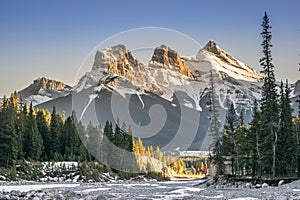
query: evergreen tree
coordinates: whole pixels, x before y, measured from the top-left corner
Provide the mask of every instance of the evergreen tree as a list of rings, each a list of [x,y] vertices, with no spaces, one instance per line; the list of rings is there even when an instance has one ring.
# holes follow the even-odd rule
[[[103,164],[109,165],[110,163],[109,164],[110,158],[111,153],[112,155],[112,144],[114,141],[114,135],[113,128],[111,122],[107,121],[106,120],[106,125],[105,123],[103,134],[104,134],[103,143],[103,148],[102,146],[103,152],[102,150],[103,155],[101,155],[103,159],[102,160],[107,163],[105,163]]]
[[[210,125],[209,130],[213,137],[212,151],[213,153],[213,163],[215,164],[216,170],[215,175],[216,177],[224,173],[225,169],[224,159],[222,153],[222,141],[221,124],[219,118],[219,102],[215,89],[215,87],[213,75],[213,71],[211,69],[210,74],[210,83],[209,81],[210,86],[209,90],[210,102],[209,101],[211,115],[210,120]]]
[[[242,109],[239,115],[239,124],[237,128],[235,136],[236,136],[237,146],[236,158],[237,162],[237,170],[239,171],[239,175],[245,175],[245,171],[248,176],[250,161],[250,152],[251,144],[249,140],[249,134],[248,129],[246,129],[244,122],[244,114],[243,109]]]
[[[255,98],[253,112],[253,116],[252,120],[249,124],[249,141],[251,145],[250,151],[251,175],[253,179],[258,173],[261,174],[260,170],[261,162],[261,154],[259,150],[259,144],[260,139],[259,138],[259,134],[261,130],[260,125],[261,127],[260,118],[260,113],[258,109],[258,104],[256,100]]]
[[[26,122],[25,129],[25,134],[24,149],[25,157],[29,159],[35,160],[39,160],[43,150],[43,141],[42,136],[41,136],[37,127],[37,125],[34,113],[34,109],[32,104],[31,102],[30,109]]]
[[[300,115],[299,115],[295,117],[294,122],[294,127],[296,139],[296,156],[295,156],[297,160],[297,177],[300,177]]]
[[[46,117],[47,117],[46,111],[44,110],[38,110],[36,114],[36,122],[38,130],[42,138],[44,147],[44,150],[42,154],[42,160],[46,160],[47,161],[50,155],[50,151],[49,128]]]
[[[61,134],[62,122],[61,118],[56,112],[56,108],[57,107],[53,106],[53,110],[51,116],[50,126],[49,137],[49,159],[54,159],[54,155],[56,152],[57,156],[55,157],[58,157],[61,151]]]
[[[0,114],[0,162],[0,166],[12,166],[14,162],[17,158],[17,149],[18,151],[17,142],[17,137],[16,133],[15,126],[16,121],[15,120],[16,110],[13,104],[8,105],[8,101],[4,95],[2,106],[2,108]]]
[[[231,104],[228,111],[225,122],[224,127],[224,133],[222,141],[223,143],[222,147],[222,151],[224,156],[229,157],[231,165],[231,173],[234,174],[235,174],[235,168],[236,162],[235,158],[236,158],[237,143],[235,135],[235,133],[238,123],[238,121],[235,109],[233,104]]]
[[[294,175],[294,171],[296,170],[296,159],[295,155],[297,150],[295,141],[295,135],[293,132],[292,110],[291,105],[290,94],[291,92],[287,81],[285,91],[281,81],[280,107],[280,121],[278,133],[277,156],[278,167],[276,165],[277,173],[275,174],[285,176],[290,175]]]
[[[99,149],[100,151],[100,145],[101,141],[100,140],[102,137],[102,131],[99,130],[98,127],[92,126],[94,125],[90,122],[89,122],[86,129],[87,141],[87,146],[91,153],[97,158],[99,158],[100,154]]]
[[[76,160],[80,160],[80,150],[81,143],[76,125],[77,121],[76,115],[73,111],[72,115],[67,118],[63,126],[63,134],[62,141],[63,145],[63,150],[62,154],[63,154],[66,160],[71,160],[69,161]]]
[[[274,65],[272,64],[271,47],[272,47],[271,40],[272,36],[270,31],[271,27],[269,24],[269,18],[266,12],[265,13],[262,24],[263,30],[261,33],[263,40],[262,44],[263,50],[263,56],[260,60],[260,64],[263,68],[262,72],[265,76],[264,77],[264,83],[262,87],[261,112],[261,121],[264,127],[264,128],[260,134],[260,152],[265,152],[261,155],[262,163],[262,171],[266,174],[272,174],[273,177],[275,177],[275,167],[277,135],[276,133],[278,126],[278,122],[279,118],[278,113],[278,108],[277,95],[274,70]]]
[[[17,94],[15,91],[14,96],[14,98],[16,102],[17,106],[14,107],[17,109],[16,118],[15,128],[17,137],[17,141],[18,153],[17,158],[20,160],[24,159],[23,145],[24,141],[25,128],[25,124],[27,112],[27,104],[23,105],[22,102],[21,97],[19,100]]]
[[[73,116],[73,121],[75,125],[77,132],[78,135],[81,142],[80,141],[79,155],[78,160],[83,161],[89,161],[91,160],[91,156],[89,152],[87,151],[86,144],[87,146],[87,141],[85,135],[85,128],[80,121],[77,120],[75,112],[73,110],[72,118]]]

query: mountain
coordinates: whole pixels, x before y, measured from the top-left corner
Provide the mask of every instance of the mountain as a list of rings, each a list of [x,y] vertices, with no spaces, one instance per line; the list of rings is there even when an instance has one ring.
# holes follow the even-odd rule
[[[246,125],[251,119],[254,99],[260,99],[263,76],[248,65],[238,60],[222,49],[213,41],[209,41],[207,45],[194,55],[189,57],[183,57],[173,49],[165,45],[155,48],[152,56],[148,64],[144,65],[123,45],[112,46],[96,52],[91,71],[85,74],[66,96],[60,97],[38,105],[38,107],[51,110],[55,104],[59,113],[64,110],[67,115],[74,109],[79,117],[85,125],[90,121],[95,124],[104,124],[107,119],[115,123],[119,121],[131,126],[134,136],[142,136],[144,145],[158,145],[165,151],[179,148],[183,150],[189,149],[198,150],[208,150],[212,139],[208,133],[209,119],[209,111],[207,106],[210,70],[214,71],[215,84],[221,106],[220,115],[222,123],[224,123],[227,108],[233,103],[239,115],[243,111]]]
[[[34,82],[24,89],[18,92],[18,93],[22,98],[24,102],[31,103],[32,101],[33,105],[35,105],[40,104],[47,101],[60,97],[65,96],[70,93],[71,87],[61,82],[54,80],[48,79],[44,77],[42,77],[32,81]]]
[[[293,95],[295,96],[299,96],[300,94],[300,80],[299,80],[294,84]]]
[[[153,67],[158,66],[165,66],[170,68],[171,69],[175,70],[181,74],[186,76],[192,78],[192,76],[191,72],[189,68],[184,62],[180,55],[174,50],[165,45],[161,45],[161,46],[155,49],[152,57],[150,63],[149,61],[149,65]]]
[[[204,48],[199,51],[197,55],[193,56],[189,59],[190,67],[193,71],[194,74],[198,74],[198,70],[202,71],[206,69],[206,71],[211,69],[212,66],[216,71],[224,73],[229,76],[235,79],[248,81],[252,82],[256,82],[260,81],[263,77],[262,75],[253,69],[253,68],[238,60],[220,48],[215,42],[211,40]]]

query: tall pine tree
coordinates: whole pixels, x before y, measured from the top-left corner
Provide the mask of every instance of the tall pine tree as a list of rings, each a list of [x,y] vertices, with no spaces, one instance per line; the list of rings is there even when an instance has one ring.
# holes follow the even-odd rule
[[[24,149],[25,157],[32,160],[39,160],[41,155],[42,155],[43,149],[43,140],[38,129],[34,113],[34,109],[32,104],[31,102],[30,109],[26,122],[25,129],[25,134]]]
[[[295,141],[296,138],[293,132],[292,110],[291,105],[290,95],[291,91],[287,82],[284,90],[283,82],[281,82],[280,107],[280,124],[278,132],[277,158],[278,166],[276,166],[277,171],[277,175],[286,176],[290,175],[294,175],[296,168],[296,150],[297,150]]]
[[[260,152],[265,152],[261,155],[262,163],[262,172],[266,175],[271,175],[275,177],[276,146],[277,140],[277,133],[279,117],[278,114],[278,103],[277,99],[278,97],[276,89],[276,83],[274,71],[274,66],[272,63],[271,49],[272,45],[271,42],[272,36],[270,31],[271,27],[269,24],[269,18],[266,12],[263,18],[262,26],[263,30],[261,33],[263,40],[262,44],[263,50],[263,56],[260,60],[260,64],[263,68],[262,72],[265,76],[264,77],[264,83],[262,87],[261,112],[261,122],[264,128],[261,132],[259,137],[261,145],[260,146]]]
[[[258,104],[256,99],[255,98],[254,104],[252,120],[249,125],[249,138],[251,146],[250,151],[250,159],[251,175],[253,179],[256,175],[261,174],[261,165],[262,159],[261,161],[260,142],[259,143],[260,139],[259,140],[261,129],[261,117],[260,113],[258,109]]]
[[[213,137],[212,149],[213,157],[213,163],[215,166],[215,177],[217,177],[225,172],[225,168],[224,159],[222,153],[222,140],[221,123],[219,119],[220,116],[219,111],[220,106],[219,105],[219,101],[215,90],[215,86],[213,74],[213,72],[211,69],[210,74],[210,80],[209,85],[210,83],[209,94],[210,99],[209,103],[211,115],[210,118],[210,122],[209,131]]]
[[[4,95],[2,106],[2,108],[0,112],[0,159],[0,165],[5,167],[12,166],[12,165],[17,158],[17,149],[18,151],[17,142],[17,137],[15,127],[15,115],[16,111],[14,106],[8,102],[7,98]]]
[[[238,120],[235,109],[233,104],[231,104],[228,111],[225,122],[224,127],[224,133],[222,141],[223,143],[222,147],[223,155],[229,158],[230,159],[231,167],[231,171],[232,175],[234,175],[236,171],[235,172],[236,158],[236,153],[237,143],[235,135],[235,132],[238,124]]]
[[[42,137],[44,146],[44,150],[42,154],[42,160],[46,160],[46,162],[49,158],[50,152],[49,148],[50,149],[49,131],[49,127],[47,121],[47,112],[44,110],[38,110],[36,114],[36,121],[38,130]]]
[[[60,153],[62,148],[61,145],[61,135],[62,121],[61,117],[57,114],[55,105],[54,107],[53,105],[53,110],[51,116],[50,126],[49,137],[49,159],[54,159],[55,156],[54,156],[56,153],[56,156],[62,156]]]

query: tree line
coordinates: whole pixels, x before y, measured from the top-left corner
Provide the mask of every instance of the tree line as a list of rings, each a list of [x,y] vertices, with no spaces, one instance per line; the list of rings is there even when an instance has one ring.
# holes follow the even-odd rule
[[[21,98],[19,98],[17,92],[13,92],[9,98],[4,97],[0,106],[0,167],[11,167],[16,160],[40,161],[91,161],[96,159],[86,149],[87,145],[91,147],[91,152],[93,152],[93,148],[97,147],[96,143],[100,141],[104,134],[115,145],[128,151],[133,151],[133,138],[131,134],[126,131],[126,126],[124,123],[121,129],[117,123],[114,127],[111,122],[106,122],[104,129],[100,126],[94,126],[90,121],[85,128],[77,118],[74,111],[71,116],[65,117],[64,113],[58,114],[54,105],[51,113],[47,110],[41,110],[37,109],[31,104],[23,103]]]
[[[32,104],[28,105],[22,102],[22,98],[19,98],[17,92],[13,92],[9,98],[4,97],[0,106],[0,167],[6,168],[15,168],[16,163],[21,163],[24,161],[38,162],[47,161],[70,161],[87,162],[100,160],[105,162],[101,164],[112,166],[116,163],[121,166],[125,163],[130,163],[129,168],[124,171],[137,170],[143,173],[148,173],[155,172],[150,175],[163,179],[161,173],[163,166],[168,166],[163,163],[175,164],[176,159],[164,156],[159,147],[155,147],[151,146],[145,147],[142,142],[141,138],[134,138],[131,129],[124,122],[121,126],[119,122],[114,125],[107,120],[104,127],[99,126],[95,126],[90,122],[85,126],[77,119],[75,111],[71,116],[65,117],[64,113],[58,114],[54,105],[51,113],[47,110],[40,110],[35,108]],[[121,154],[111,147],[115,146],[128,152],[132,152],[131,156],[126,158]],[[122,173],[116,168],[108,168],[106,169],[119,173],[124,179],[133,175],[130,173]]]
[[[0,166],[5,167],[12,166],[14,162],[18,160],[41,161],[74,161],[91,160],[91,157],[84,147],[79,137],[78,131],[86,132],[86,131],[81,123],[77,121],[75,113],[65,119],[64,113],[61,115],[57,114],[55,105],[51,114],[48,110],[39,110],[34,108],[32,104],[28,105],[21,100],[15,91],[8,99],[4,96],[1,106],[0,113]]]
[[[271,34],[268,16],[266,12],[263,19],[261,35],[263,39],[262,45],[263,49],[263,56],[260,62],[263,69],[262,72],[264,74],[262,90],[262,99],[258,102],[255,100],[252,112],[253,116],[252,120],[248,126],[244,125],[243,112],[237,113],[233,105],[228,108],[226,119],[223,132],[219,124],[218,113],[215,108],[218,107],[213,84],[211,84],[211,113],[212,117],[210,129],[214,136],[213,151],[214,155],[213,160],[216,167],[216,176],[226,173],[243,176],[250,175],[253,177],[268,177],[272,178],[281,177],[300,177],[300,145],[299,141],[300,133],[300,101],[299,104],[299,112],[297,116],[293,117],[293,110],[291,106],[291,91],[288,82],[277,85],[274,70],[274,65],[272,64],[271,47],[272,47],[271,40],[272,36]],[[229,165],[230,172],[226,171]]]

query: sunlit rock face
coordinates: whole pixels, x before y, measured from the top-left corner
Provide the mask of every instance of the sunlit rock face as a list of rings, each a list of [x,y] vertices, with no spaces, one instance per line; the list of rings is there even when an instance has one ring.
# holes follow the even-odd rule
[[[71,87],[59,81],[53,80],[43,77],[42,77],[33,81],[33,83],[24,89],[18,92],[18,93],[22,98],[24,102],[31,103],[31,101],[34,105],[42,103],[49,100],[64,96],[70,93]]]
[[[211,40],[207,44],[204,48],[200,50],[196,56],[196,60],[200,61],[203,63],[209,63],[210,66],[218,71],[226,73],[229,76],[235,79],[244,80],[253,82],[257,82],[261,80],[263,78],[262,74],[261,74],[248,65],[238,60],[225,51],[220,48],[215,42]]]
[[[168,67],[175,70],[188,77],[192,78],[192,75],[189,68],[184,62],[184,61],[178,53],[174,50],[165,45],[161,45],[161,46],[156,48],[150,62],[150,65],[158,65]]]

